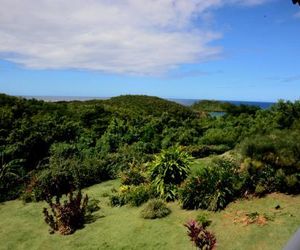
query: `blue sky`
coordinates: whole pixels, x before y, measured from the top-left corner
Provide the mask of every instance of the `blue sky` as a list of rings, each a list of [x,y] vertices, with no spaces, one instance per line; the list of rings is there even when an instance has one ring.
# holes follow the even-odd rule
[[[0,92],[15,95],[62,96],[81,96],[106,97],[124,94],[144,94],[172,98],[210,99],[256,101],[275,101],[279,99],[300,99],[300,7],[292,4],[289,0],[172,0],[147,1],[141,0],[92,0],[88,1],[78,0],[53,1],[41,0],[39,4],[32,0],[27,1],[25,7],[21,1],[0,0],[1,7],[0,12]]]

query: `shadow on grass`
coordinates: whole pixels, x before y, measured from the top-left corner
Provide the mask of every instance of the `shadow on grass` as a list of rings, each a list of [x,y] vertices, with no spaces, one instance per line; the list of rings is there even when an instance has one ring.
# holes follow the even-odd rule
[[[77,228],[76,229],[75,231],[69,234],[63,235],[65,237],[75,234],[76,234],[77,231],[81,231],[82,230],[89,224],[93,223],[97,220],[101,218],[102,218],[106,217],[103,215],[99,215],[90,214],[86,215],[84,219],[84,223],[81,227]],[[50,229],[49,232],[49,234],[54,234],[55,232]]]
[[[102,215],[89,214],[85,216],[85,224],[90,224],[101,218],[103,218],[106,216],[102,214]]]

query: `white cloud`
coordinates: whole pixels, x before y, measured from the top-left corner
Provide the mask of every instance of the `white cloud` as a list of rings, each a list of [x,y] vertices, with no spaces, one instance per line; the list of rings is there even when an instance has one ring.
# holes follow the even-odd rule
[[[111,73],[140,74],[158,74],[171,69],[181,64],[201,62],[217,57],[222,49],[209,43],[221,37],[220,33],[201,28],[197,28],[193,22],[195,16],[204,15],[211,10],[227,4],[252,5],[260,4],[268,0],[38,0],[0,0],[0,58],[20,64],[30,68],[43,69],[54,69],[71,68],[95,70]]]

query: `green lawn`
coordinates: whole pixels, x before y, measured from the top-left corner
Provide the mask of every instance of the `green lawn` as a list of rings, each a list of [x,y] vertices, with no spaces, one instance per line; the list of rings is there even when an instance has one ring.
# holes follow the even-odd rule
[[[206,157],[204,158],[196,159],[192,162],[190,167],[191,173],[196,173],[198,169],[202,168],[203,167],[204,167],[210,163],[213,158],[214,157]]]
[[[172,212],[167,218],[155,220],[145,220],[140,217],[141,208],[124,207],[118,208],[112,208],[107,205],[108,198],[101,197],[114,187],[118,187],[119,183],[115,180],[96,185],[85,190],[92,198],[101,199],[101,210],[95,213],[96,218],[94,222],[88,224],[82,229],[69,236],[52,235],[48,234],[48,226],[43,222],[42,208],[46,205],[42,203],[32,203],[23,205],[21,201],[12,201],[0,204],[0,249],[86,249],[170,249],[174,250],[189,249],[194,249],[186,235],[186,230],[183,226],[184,222],[195,217],[201,211],[186,211],[181,209],[177,203],[169,203]],[[213,222],[209,229],[216,233],[218,249],[237,249],[241,250],[254,249],[272,250],[281,249],[287,241],[297,229],[300,224],[300,196],[293,197],[280,194],[272,194],[264,198],[238,201],[229,205],[225,210],[219,213],[209,213]],[[265,213],[274,217],[267,225],[259,226],[254,224],[246,226],[234,223],[234,215],[243,211]],[[279,204],[281,206],[281,210],[275,210],[274,207]]]

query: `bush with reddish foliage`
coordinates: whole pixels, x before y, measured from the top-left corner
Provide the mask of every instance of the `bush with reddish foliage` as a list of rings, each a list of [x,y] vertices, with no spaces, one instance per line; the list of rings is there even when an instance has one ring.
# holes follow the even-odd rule
[[[189,235],[191,241],[194,243],[197,248],[197,249],[204,250],[212,250],[216,248],[216,240],[215,236],[211,232],[207,231],[204,227],[194,220],[192,220],[183,225],[188,228],[188,237]]]
[[[86,194],[83,198],[81,191],[78,191],[75,195],[72,191],[67,195],[67,199],[61,203],[60,199],[57,195],[53,203],[53,198],[47,197],[46,201],[49,205],[51,209],[50,213],[46,207],[43,210],[45,221],[50,227],[50,233],[54,233],[56,231],[63,235],[68,235],[74,233],[78,229],[83,227],[87,205],[88,205],[88,197]]]

